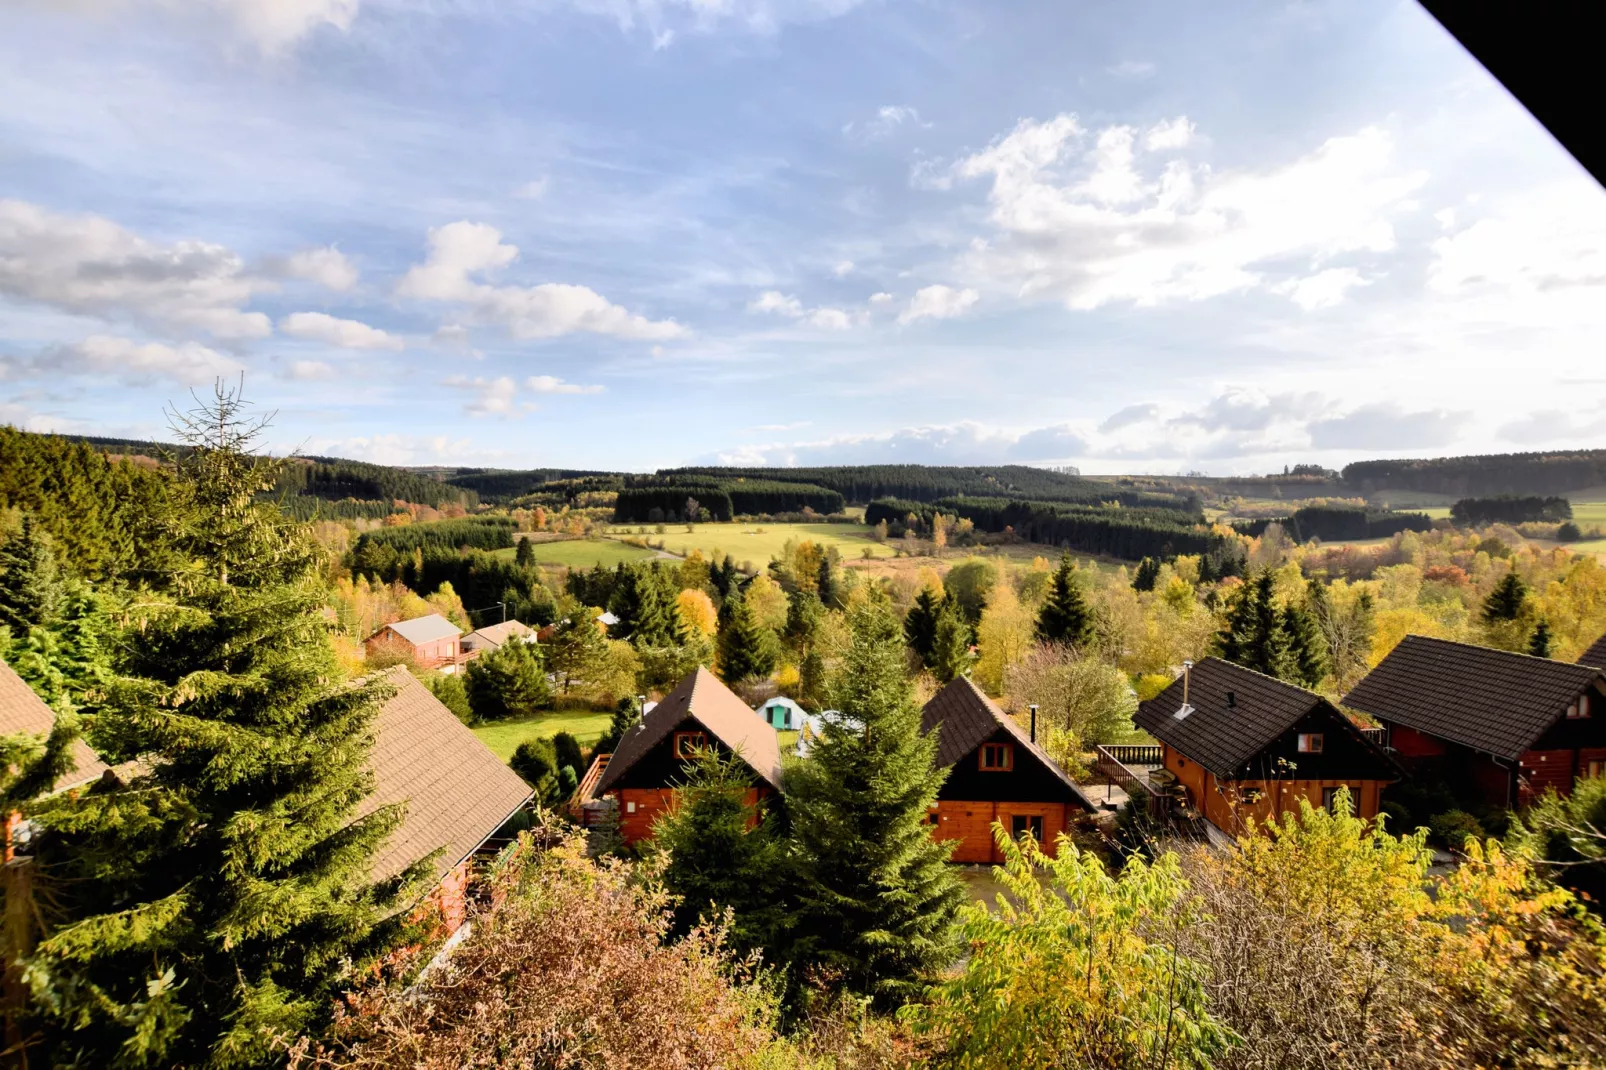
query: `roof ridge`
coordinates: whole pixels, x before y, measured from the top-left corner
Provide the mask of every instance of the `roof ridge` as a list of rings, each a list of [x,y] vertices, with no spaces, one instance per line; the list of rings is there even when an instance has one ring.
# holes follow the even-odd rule
[[[1239,672],[1247,673],[1285,689],[1301,693],[1316,699],[1325,701],[1324,697],[1315,691],[1227,659],[1218,655],[1210,654],[1199,662],[1193,664],[1192,668],[1196,669],[1208,662],[1215,662]],[[1182,678],[1180,674],[1172,682]]]
[[[1400,641],[1418,640],[1446,645],[1456,648],[1550,664],[1566,668],[1581,668],[1602,671],[1597,667],[1578,662],[1568,662],[1553,658],[1541,657],[1524,652],[1504,650],[1504,649],[1414,633],[1409,633]]]

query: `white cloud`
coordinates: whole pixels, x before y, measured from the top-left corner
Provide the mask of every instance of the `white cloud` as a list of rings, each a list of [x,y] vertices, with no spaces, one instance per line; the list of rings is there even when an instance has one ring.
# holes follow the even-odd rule
[[[525,385],[531,392],[539,394],[556,394],[567,395],[596,394],[604,392],[605,388],[600,385],[584,385],[567,382],[561,378],[545,375],[527,378]]]
[[[1432,242],[1433,258],[1427,279],[1432,290],[1444,295],[1476,297],[1495,289],[1529,296],[1579,287],[1606,286],[1606,200],[1597,189],[1571,184],[1557,189],[1535,190],[1509,206],[1492,208],[1484,218]],[[1447,209],[1436,216],[1447,231],[1455,226],[1455,213]]]
[[[852,324],[849,314],[839,309],[833,308],[820,308],[813,311],[808,317],[807,322],[812,326],[829,330],[849,330]]]
[[[416,436],[397,434],[380,434],[340,439],[315,439],[308,442],[306,452],[324,456],[336,456],[390,465],[414,465],[503,461],[508,459],[507,451],[490,451],[474,447],[468,439],[453,439],[447,436]]]
[[[1440,447],[1451,444],[1466,424],[1470,414],[1443,410],[1407,411],[1397,404],[1384,402],[1363,405],[1344,415],[1313,423],[1310,428],[1311,442],[1316,449],[1404,450]]]
[[[257,291],[269,285],[246,274],[242,259],[223,246],[193,240],[157,245],[100,216],[58,214],[20,200],[0,200],[0,295],[110,319],[125,318],[164,330],[200,330],[222,338],[256,338],[272,333],[268,316],[239,308]]]
[[[516,407],[518,388],[512,377],[504,376],[493,378],[457,376],[449,377],[442,381],[443,385],[472,393],[472,397],[464,406],[464,412],[472,416],[487,416],[514,417],[521,415]]]
[[[1566,443],[1580,443],[1606,435],[1606,415],[1596,415],[1606,412],[1606,398],[1583,407],[1583,412],[1568,410],[1548,410],[1536,411],[1501,425],[1496,433],[1508,441],[1526,446],[1535,446]]]
[[[922,128],[929,128],[934,124],[921,120],[917,108],[901,105],[884,105],[879,108],[873,118],[860,125],[850,121],[843,128],[843,133],[851,135],[857,130],[861,131],[864,139],[873,140],[889,136],[905,123]]]
[[[957,289],[944,285],[938,284],[925,287],[916,292],[909,305],[898,317],[899,324],[908,324],[923,319],[947,319],[962,315],[979,301],[979,293],[973,289]]]
[[[1395,246],[1392,216],[1411,209],[1410,195],[1427,180],[1421,172],[1403,172],[1394,163],[1392,138],[1375,127],[1327,141],[1307,155],[1281,167],[1261,172],[1216,172],[1175,158],[1154,170],[1139,171],[1133,150],[1135,131],[1122,125],[1101,130],[1091,148],[1083,145],[1084,131],[1075,115],[1063,114],[1043,122],[1026,120],[985,150],[955,164],[952,173],[961,178],[991,177],[989,200],[995,235],[976,242],[961,267],[972,279],[1025,296],[1048,295],[1082,310],[1125,299],[1140,305],[1200,299],[1283,283],[1288,272],[1277,265],[1302,260],[1314,267],[1337,255],[1387,252]],[[1168,119],[1162,139],[1176,140],[1187,118]]]
[[[545,196],[549,182],[545,176],[522,184],[514,190],[513,196],[518,199],[537,200]]]
[[[1371,284],[1372,280],[1364,277],[1354,268],[1345,267],[1328,269],[1308,277],[1290,280],[1270,287],[1275,292],[1288,295],[1293,302],[1306,311],[1311,311],[1331,307],[1342,303],[1349,290]]]
[[[330,379],[334,377],[335,371],[333,367],[325,362],[309,360],[297,360],[292,363],[287,372],[287,377],[292,380],[303,381],[313,381]]]
[[[1150,61],[1139,61],[1128,59],[1106,68],[1106,73],[1125,78],[1140,78],[1147,77],[1153,74],[1156,68],[1154,63]]]
[[[278,326],[282,332],[293,337],[321,342],[336,347],[350,349],[383,349],[399,351],[404,348],[403,340],[382,330],[355,320],[334,317],[320,312],[298,312],[285,317]]]
[[[580,331],[637,340],[669,339],[685,334],[685,328],[672,320],[651,321],[613,304],[586,286],[546,282],[532,287],[495,286],[470,278],[494,273],[516,260],[518,247],[502,242],[499,230],[484,224],[461,221],[429,229],[429,254],[424,263],[411,267],[396,288],[399,296],[459,303],[473,311],[480,318],[503,325],[516,337],[524,339],[552,338]]]
[[[1160,121],[1150,128],[1144,135],[1144,146],[1149,151],[1162,151],[1186,147],[1191,142],[1196,127],[1194,123],[1185,116],[1180,116],[1174,119]]]
[[[611,18],[625,33],[640,29],[649,36],[654,51],[666,48],[676,39],[677,31],[708,33],[732,30],[760,35],[773,35],[786,25],[812,23],[841,16],[857,7],[864,0],[557,0],[580,13]]]
[[[749,312],[777,314],[791,318],[799,318],[805,314],[801,301],[797,298],[773,290],[765,292],[749,303],[747,307]]]
[[[127,10],[142,21],[151,12],[173,13],[202,22],[221,18],[235,32],[249,39],[264,53],[279,53],[320,27],[328,26],[343,32],[349,29],[359,10],[359,0],[212,0],[205,4],[173,0],[78,0],[69,6],[113,12]]]
[[[95,335],[76,343],[53,347],[28,362],[8,362],[15,371],[36,376],[81,375],[139,385],[160,381],[172,381],[189,386],[238,374],[242,366],[237,360],[197,343],[170,345],[153,342],[140,343],[123,337]]]
[[[288,276],[315,282],[331,290],[339,292],[350,291],[360,279],[356,268],[346,256],[333,246],[298,251],[283,260],[283,273]]]
[[[886,292],[878,292],[871,295],[869,299],[870,304],[875,305],[882,305],[889,304],[894,300],[894,296],[890,293]]]
[[[855,265],[853,261],[844,259],[836,264],[833,269],[833,274],[837,277],[844,277],[852,273],[855,269]]]

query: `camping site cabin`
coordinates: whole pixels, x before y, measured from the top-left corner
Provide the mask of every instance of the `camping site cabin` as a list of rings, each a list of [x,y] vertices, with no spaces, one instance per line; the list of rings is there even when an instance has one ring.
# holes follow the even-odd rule
[[[1606,775],[1606,670],[1591,664],[1574,664],[1409,634],[1342,700],[1346,706],[1374,717],[1385,727],[1387,747],[1414,775],[1439,778],[1455,793],[1495,807],[1521,808],[1549,788],[1568,795],[1578,777]]]
[[[689,766],[703,749],[738,755],[751,772],[753,787],[747,798],[750,804],[780,790],[780,755],[776,731],[707,669],[699,668],[685,678],[620,740],[595,785],[595,797],[613,796],[618,807],[620,837],[629,845],[650,837],[654,820],[673,806],[677,786],[685,781]]]
[[[1184,788],[1189,806],[1218,830],[1234,837],[1246,831],[1250,817],[1259,825],[1298,809],[1301,798],[1316,807],[1333,808],[1340,789],[1348,788],[1356,814],[1369,820],[1377,816],[1384,787],[1400,778],[1400,769],[1349,717],[1320,695],[1212,656],[1193,666],[1156,697],[1140,704],[1133,722],[1161,743],[1163,768]]]
[[[1050,857],[1056,853],[1058,835],[1068,829],[1071,818],[1078,811],[1093,812],[1096,807],[1035,741],[966,677],[959,677],[944,686],[923,708],[922,732],[938,732],[937,764],[950,770],[929,817],[935,839],[957,841],[950,860],[960,863],[998,863],[1002,861],[991,829],[996,820],[1014,837],[1030,833]]]

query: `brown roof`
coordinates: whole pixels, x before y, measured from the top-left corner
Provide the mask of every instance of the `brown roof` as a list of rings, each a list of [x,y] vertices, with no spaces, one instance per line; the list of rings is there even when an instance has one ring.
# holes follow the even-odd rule
[[[739,754],[755,773],[776,789],[780,788],[780,758],[777,732],[707,669],[700,667],[685,678],[621,740],[594,792],[599,796],[606,793],[623,774],[688,716],[694,719],[732,751]]]
[[[481,742],[429,689],[399,665],[384,675],[398,690],[379,712],[371,760],[376,788],[359,810],[365,814],[385,804],[406,801],[406,817],[374,858],[373,871],[376,880],[394,876],[438,848],[444,848],[435,866],[437,880],[471,854],[533,795],[528,785]]]
[[[1389,722],[1400,724],[1489,754],[1515,760],[1550,726],[1565,715],[1568,705],[1604,676],[1601,669],[1410,634],[1342,700],[1344,705]]]
[[[1030,737],[1013,719],[996,705],[969,677],[960,676],[948,683],[924,706],[922,713],[922,732],[927,734],[940,727],[935,763],[943,768],[956,765],[1001,728],[1013,736],[1017,744],[1031,752],[1051,774],[1062,782],[1089,812],[1097,809],[1071,778]]]
[[[1133,723],[1219,777],[1236,777],[1244,765],[1305,717],[1325,707],[1368,748],[1377,750],[1345,715],[1320,695],[1217,657],[1209,657],[1194,665],[1186,677],[1187,704],[1193,710],[1180,720],[1175,716],[1183,707],[1184,679],[1179,677],[1156,697],[1140,704]],[[1389,760],[1378,750],[1379,757],[1389,765]]]
[[[5,662],[0,661],[0,735],[24,733],[47,738],[55,726],[55,714]],[[61,790],[98,779],[108,767],[83,740],[79,738],[71,746],[75,767],[58,779],[54,789]]]
[[[1577,659],[1577,664],[1606,669],[1606,634],[1604,634]]]
[[[527,637],[535,634],[528,626],[517,620],[509,620],[482,628],[463,636],[462,646],[465,651],[497,648],[509,639],[515,637]]]

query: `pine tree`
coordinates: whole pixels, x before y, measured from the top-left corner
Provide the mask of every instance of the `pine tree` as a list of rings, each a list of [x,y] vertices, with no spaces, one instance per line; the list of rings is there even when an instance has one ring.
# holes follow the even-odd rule
[[[935,631],[930,668],[940,683],[946,683],[966,673],[971,666],[973,660],[970,650],[971,629],[955,601],[951,599],[944,599],[939,608]]]
[[[515,564],[522,568],[535,564],[535,558],[533,546],[528,536],[522,536],[518,542],[515,557]]]
[[[1550,658],[1552,654],[1553,637],[1551,628],[1546,618],[1540,618],[1536,624],[1529,638],[1527,649],[1527,653],[1534,657],[1545,658]]]
[[[746,599],[738,592],[728,598],[722,610],[722,618],[717,638],[717,661],[720,678],[729,683],[750,679],[766,678],[774,671],[778,658],[778,644],[773,633],[758,621]]]
[[[816,597],[826,608],[841,609],[841,594],[838,582],[833,571],[830,554],[822,555],[816,579]]]
[[[938,600],[930,588],[923,586],[905,618],[903,628],[906,644],[927,667],[931,667],[935,646],[937,625],[940,607]]]
[[[272,487],[281,465],[249,455],[263,424],[244,421],[239,397],[219,385],[214,400],[175,418],[175,431],[195,448],[179,460],[172,501],[162,518],[175,554],[171,570],[141,577],[151,585],[127,610],[113,677],[96,712],[92,740],[110,760],[144,759],[126,788],[52,798],[35,813],[41,871],[55,874],[61,916],[39,946],[28,971],[42,1016],[44,1060],[54,1065],[243,1067],[270,1062],[274,1047],[318,1025],[374,940],[402,888],[370,884],[370,859],[401,819],[401,806],[383,806],[358,819],[357,808],[373,788],[368,757],[377,708],[390,688],[381,680],[344,685],[327,638],[318,548],[260,495]]]
[[[1298,662],[1289,633],[1287,619],[1276,603],[1271,572],[1267,569],[1244,584],[1229,607],[1225,624],[1215,639],[1215,652],[1224,659],[1261,673],[1294,682],[1300,679]]]
[[[1048,595],[1040,611],[1036,629],[1037,638],[1043,642],[1084,646],[1094,637],[1092,616],[1075,577],[1072,556],[1066,552],[1053,577]]]
[[[551,703],[551,694],[538,647],[514,639],[468,662],[464,683],[470,706],[477,721],[492,721],[531,715]]]
[[[1151,557],[1144,557],[1140,562],[1132,582],[1132,587],[1136,590],[1142,592],[1153,591],[1160,573],[1160,563]]]
[[[558,732],[551,737],[560,774],[564,768],[574,769],[577,777],[584,773],[586,766],[582,749],[576,738],[570,732]]]
[[[563,691],[567,693],[575,680],[584,681],[600,667],[607,656],[607,641],[587,607],[577,607],[557,626],[545,648],[545,655],[549,668],[561,678]]]
[[[559,801],[558,759],[551,738],[537,738],[520,742],[508,764],[534,791],[536,801],[540,806],[551,807]]]
[[[25,513],[20,531],[0,546],[0,626],[7,626],[16,637],[24,635],[34,626],[50,627],[58,618],[65,592],[59,566],[49,537],[37,529],[32,516]]]
[[[618,700],[608,730],[598,741],[592,752],[592,756],[615,751],[623,737],[641,721],[642,713],[639,701],[634,697],[626,697]]]
[[[824,609],[818,598],[805,592],[799,592],[789,597],[787,618],[782,637],[788,649],[801,659],[806,656],[814,643]]]
[[[1317,688],[1328,673],[1329,663],[1327,645],[1311,609],[1301,605],[1290,605],[1283,612],[1282,626],[1289,641],[1291,681],[1311,689]]]
[[[953,925],[966,893],[946,863],[952,846],[932,839],[926,820],[946,773],[934,765],[937,737],[921,733],[921,716],[905,672],[904,646],[896,617],[883,599],[874,598],[850,610],[851,644],[831,689],[841,719],[833,716],[807,758],[786,770],[786,789],[798,870],[794,936],[787,955],[796,966],[816,966],[839,976],[847,989],[875,997],[882,1006],[892,1006],[919,992],[922,984],[951,962],[957,952]]]
[[[465,724],[472,724],[476,721],[465,685],[463,674],[435,674],[428,677],[427,684],[435,697]]]
[[[1515,621],[1521,616],[1527,597],[1527,587],[1514,570],[1506,573],[1482,605],[1482,619],[1489,624]]]

